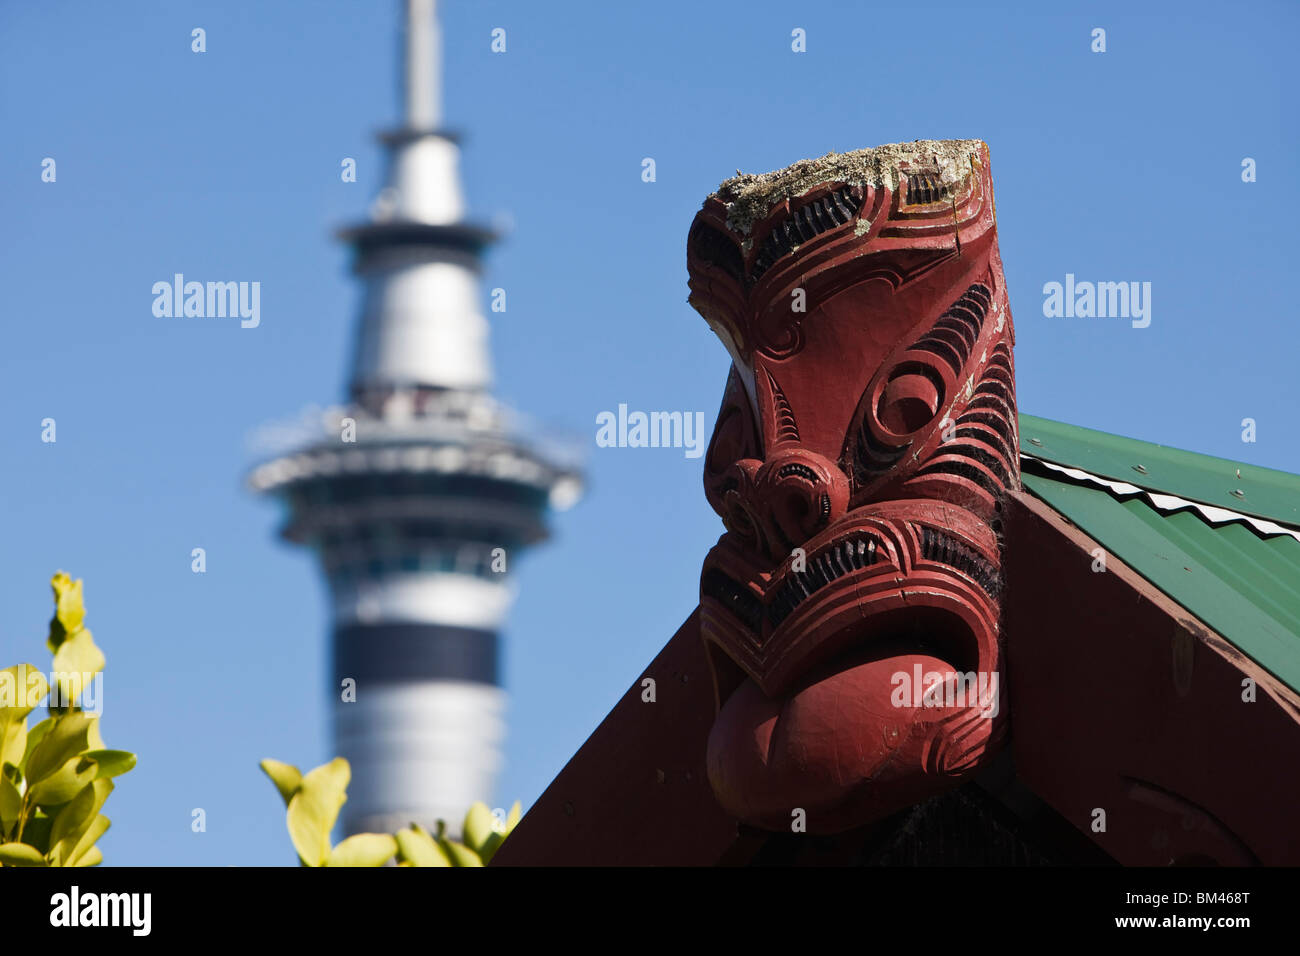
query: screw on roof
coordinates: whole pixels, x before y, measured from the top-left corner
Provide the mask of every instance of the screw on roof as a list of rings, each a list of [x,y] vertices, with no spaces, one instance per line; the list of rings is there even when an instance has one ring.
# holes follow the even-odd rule
[[[1240,489],[1233,489],[1231,492],[1232,495],[1238,498],[1245,498],[1245,492]]]
[[[1148,473],[1147,469],[1141,464],[1136,464],[1132,466],[1133,470],[1134,470],[1144,475]]]
[[[1029,440],[1031,444],[1033,444],[1040,447],[1043,443],[1039,440],[1035,438],[1030,438]]]

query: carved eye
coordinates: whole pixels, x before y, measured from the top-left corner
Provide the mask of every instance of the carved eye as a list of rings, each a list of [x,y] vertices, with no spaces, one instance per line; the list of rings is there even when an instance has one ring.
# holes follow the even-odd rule
[[[729,375],[718,418],[704,459],[703,480],[707,500],[729,530],[744,532],[747,520],[743,514],[736,513],[732,492],[738,487],[739,479],[734,467],[739,462],[747,460],[754,464],[760,456],[758,435],[747,393],[733,364]]]
[[[923,427],[932,420],[937,413],[941,402],[940,388],[932,378],[915,369],[900,368],[892,375],[882,392],[877,409],[877,419],[887,430],[895,435],[907,435]]]
[[[720,269],[740,284],[745,284],[744,267],[741,252],[732,240],[715,229],[700,223],[693,230],[688,240],[691,249],[699,259]]]
[[[706,457],[706,470],[709,475],[721,475],[735,462],[743,458],[757,458],[756,443],[753,438],[752,421],[744,406],[732,403],[721,411]]]

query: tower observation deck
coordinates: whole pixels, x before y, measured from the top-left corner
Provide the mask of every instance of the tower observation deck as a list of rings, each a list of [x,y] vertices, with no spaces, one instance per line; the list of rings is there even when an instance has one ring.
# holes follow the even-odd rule
[[[364,289],[347,402],[310,419],[309,430],[250,473],[251,488],[287,502],[283,538],[312,547],[321,562],[332,599],[332,712],[335,753],[350,760],[353,775],[342,817],[345,832],[392,831],[415,821],[429,827],[440,817],[455,827],[473,800],[492,801],[505,727],[498,635],[514,593],[511,575],[520,551],[546,538],[548,511],[569,507],[581,492],[575,456],[544,440],[491,395],[492,374],[480,281],[482,255],[495,238],[494,231],[465,219],[456,136],[441,128],[439,81],[441,50],[434,0],[405,0],[404,124],[380,136],[389,156],[387,180],[366,220],[339,233],[354,251],[353,268]]]

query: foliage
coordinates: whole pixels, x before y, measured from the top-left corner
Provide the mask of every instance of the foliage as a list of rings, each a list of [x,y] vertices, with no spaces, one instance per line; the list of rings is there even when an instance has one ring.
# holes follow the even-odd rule
[[[268,758],[259,765],[273,783],[287,806],[286,820],[290,838],[303,866],[330,866],[379,867],[395,859],[398,866],[485,866],[520,819],[520,805],[517,801],[503,822],[484,804],[479,801],[469,808],[462,829],[462,842],[447,837],[445,822],[438,820],[435,834],[414,823],[393,835],[374,833],[354,834],[331,848],[329,838],[345,798],[351,772],[348,762],[340,757],[303,775],[298,768]]]
[[[36,666],[25,663],[0,670],[0,866],[94,866],[103,860],[96,842],[110,826],[110,820],[100,812],[114,786],[113,779],[136,765],[136,754],[105,748],[99,729],[99,717],[85,713],[80,705],[83,690],[104,668],[105,659],[85,624],[82,583],[59,571],[52,579],[55,607],[46,644],[53,655],[50,684]],[[48,694],[49,717],[29,729],[28,716]]]

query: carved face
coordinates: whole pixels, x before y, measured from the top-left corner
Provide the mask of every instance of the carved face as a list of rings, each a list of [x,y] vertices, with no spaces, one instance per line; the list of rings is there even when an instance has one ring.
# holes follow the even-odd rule
[[[687,239],[691,302],[724,341],[734,361],[705,463],[705,492],[727,531],[705,559],[701,577],[701,626],[713,666],[719,711],[707,745],[710,781],[723,806],[749,824],[784,830],[801,809],[812,832],[834,832],[875,820],[948,787],[974,770],[1000,737],[1005,720],[998,633],[1000,497],[1019,484],[1011,325],[998,249],[987,148],[978,140],[910,143],[802,163],[780,173],[728,181],[698,212]]]

